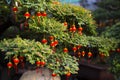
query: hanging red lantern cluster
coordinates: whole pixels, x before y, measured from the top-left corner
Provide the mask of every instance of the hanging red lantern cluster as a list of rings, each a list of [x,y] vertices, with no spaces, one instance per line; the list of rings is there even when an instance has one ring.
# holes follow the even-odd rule
[[[58,40],[54,40],[56,41],[52,41],[50,44],[50,46],[54,48],[54,47],[58,45]]]
[[[53,48],[58,45],[58,40],[54,40],[54,36],[50,36],[49,38],[51,42],[50,45],[52,48]]]
[[[45,11],[43,12],[38,11],[36,14],[37,18],[38,17],[44,16],[43,17],[47,16],[47,13]]]
[[[37,67],[41,67],[39,66],[44,67],[45,66],[45,62],[43,61],[38,61],[40,60],[36,61],[36,63]]]

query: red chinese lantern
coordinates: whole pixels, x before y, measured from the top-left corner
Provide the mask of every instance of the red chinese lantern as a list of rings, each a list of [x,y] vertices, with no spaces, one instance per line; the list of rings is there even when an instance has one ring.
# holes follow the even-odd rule
[[[84,28],[80,27],[78,29],[78,33],[80,31],[81,32],[84,30],[82,29]]]
[[[66,48],[64,48],[63,51],[64,53],[68,53],[68,49]]]
[[[81,55],[81,52],[78,52],[78,57],[82,56]]]
[[[12,68],[13,65],[12,62],[9,62],[8,61],[7,66],[9,69]]]
[[[58,75],[56,73],[52,73],[52,80],[54,80],[54,76],[55,77]]]
[[[36,16],[40,17],[41,15],[41,13],[39,12],[37,12]]]
[[[54,43],[56,47],[58,44],[58,40],[55,40]]]
[[[70,26],[69,31],[72,32],[72,27],[71,28]]]
[[[67,22],[64,22],[64,26],[68,26]]]
[[[52,73],[52,77],[56,77],[58,75],[56,73]]]
[[[44,12],[41,14],[43,17],[47,16],[47,14],[48,13]]]
[[[36,61],[36,64],[38,68],[41,64],[41,62],[40,61]]]
[[[50,44],[51,47],[55,47],[55,43],[52,41]]]
[[[18,58],[14,58],[13,61],[15,65],[18,65],[19,61],[19,59]]]
[[[13,7],[12,9],[15,14],[18,10],[18,8],[17,7]]]
[[[75,32],[76,30],[76,29],[75,25],[72,25],[72,32]]]
[[[7,64],[8,70],[7,72],[9,77],[10,74],[10,67],[11,69],[13,65],[12,62],[8,62]]]
[[[70,71],[69,73],[68,71],[66,74],[66,80],[68,80],[71,75]]]
[[[30,13],[28,12],[27,11],[24,15],[26,18],[27,20],[30,16]]]
[[[88,52],[88,58],[91,58],[92,54],[91,52]]]
[[[44,38],[44,40],[43,38],[41,42],[44,44],[47,44],[47,40]]]
[[[43,61],[41,61],[40,64],[43,68],[45,66],[45,62]]]
[[[72,49],[75,53],[77,51],[77,47],[74,46]]]
[[[53,41],[54,40],[54,36],[49,36],[50,41]]]
[[[81,51],[83,52],[81,53],[84,58],[85,55],[85,51]]]

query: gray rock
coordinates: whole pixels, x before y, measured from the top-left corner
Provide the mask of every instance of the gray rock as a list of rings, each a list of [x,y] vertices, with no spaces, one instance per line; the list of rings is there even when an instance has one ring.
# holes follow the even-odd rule
[[[23,74],[19,80],[62,80],[60,78],[60,76],[52,77],[51,74],[52,76],[52,71],[48,69],[44,68],[39,68],[41,69],[31,70],[27,71],[24,73]],[[54,78],[55,79],[53,79],[53,78]]]

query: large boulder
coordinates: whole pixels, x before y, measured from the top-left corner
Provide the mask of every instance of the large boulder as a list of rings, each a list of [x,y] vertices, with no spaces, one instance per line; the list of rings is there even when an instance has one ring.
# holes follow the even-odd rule
[[[60,78],[60,76],[52,77],[51,74],[52,76],[52,71],[48,69],[44,68],[39,68],[41,69],[31,70],[27,71],[24,73],[23,74],[19,80],[62,80]],[[55,79],[53,79],[53,78],[54,78]]]

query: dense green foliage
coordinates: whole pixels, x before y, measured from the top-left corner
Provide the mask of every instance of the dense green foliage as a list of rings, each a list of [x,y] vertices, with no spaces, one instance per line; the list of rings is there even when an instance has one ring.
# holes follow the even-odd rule
[[[104,0],[106,1],[102,0],[101,2],[97,2],[99,3],[97,4],[99,8],[95,10],[94,15],[96,20],[103,21],[109,20],[112,19],[114,20],[119,19],[120,15],[120,7],[119,3],[120,5],[120,0],[115,0],[117,1],[111,0]]]

